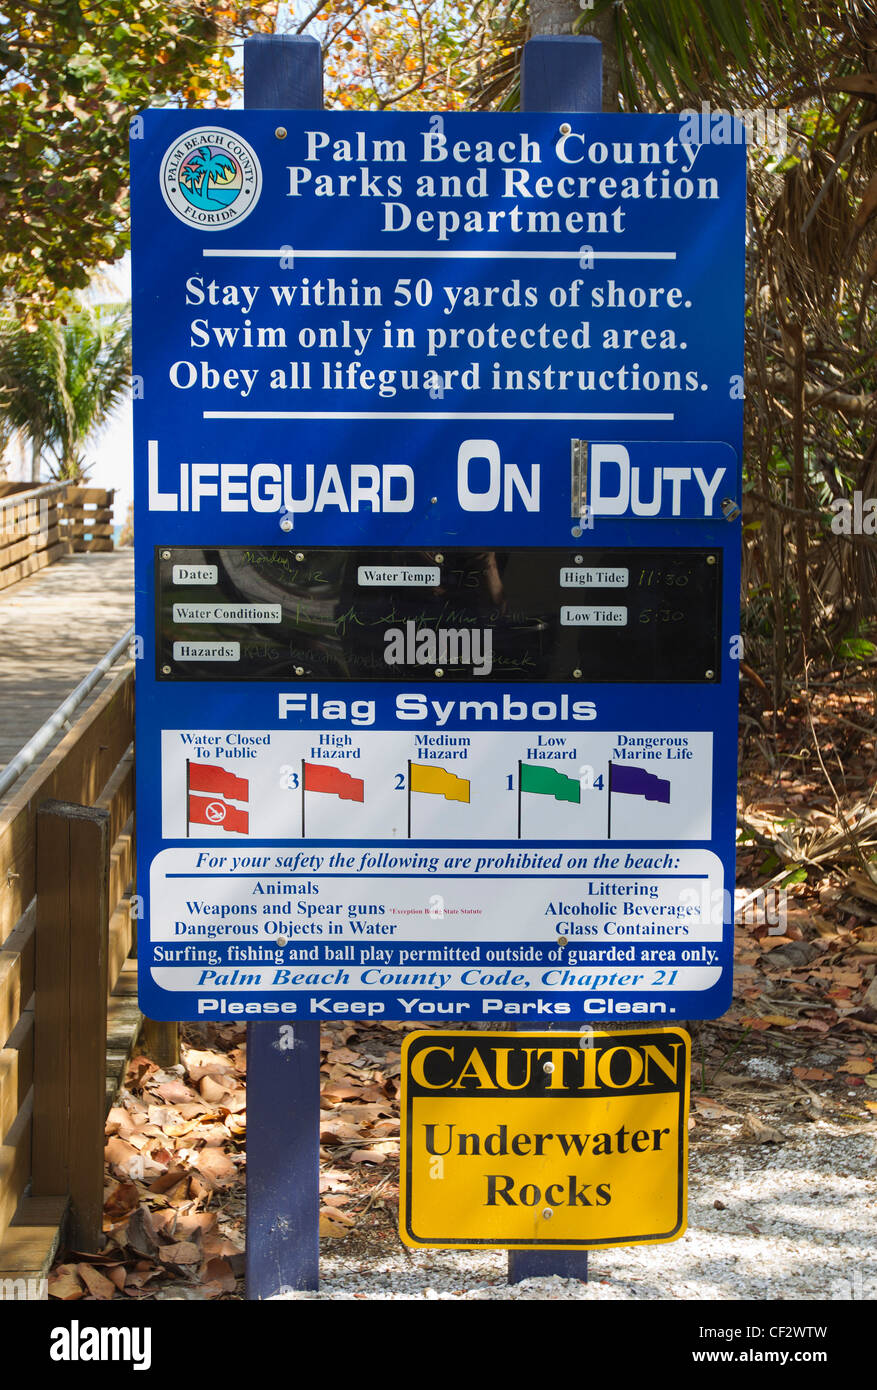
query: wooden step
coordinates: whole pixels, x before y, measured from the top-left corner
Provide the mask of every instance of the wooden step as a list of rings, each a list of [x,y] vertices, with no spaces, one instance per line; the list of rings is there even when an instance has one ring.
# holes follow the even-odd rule
[[[23,1299],[29,1301],[46,1301],[48,1297],[47,1279],[60,1244],[66,1207],[66,1197],[34,1198],[26,1195],[20,1202],[13,1221],[0,1242],[0,1301]]]

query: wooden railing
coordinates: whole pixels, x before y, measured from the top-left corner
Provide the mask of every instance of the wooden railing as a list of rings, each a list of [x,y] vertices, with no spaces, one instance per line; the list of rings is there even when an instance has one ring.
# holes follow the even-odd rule
[[[115,1000],[130,1002],[137,969],[129,959],[133,929],[129,902],[134,889],[134,675],[128,664],[111,681],[50,756],[0,812],[0,1278],[20,1279],[47,1270],[66,1213],[68,1241],[78,1250],[96,1249],[100,1241],[105,1113],[118,1078],[107,1079],[107,1019]]]
[[[68,484],[54,484],[39,486],[5,484],[0,499],[0,591],[6,588],[70,552],[70,543],[63,533],[60,517]]]
[[[112,551],[114,547],[112,514],[114,491],[70,484],[60,512],[61,532],[75,553],[90,551]]]

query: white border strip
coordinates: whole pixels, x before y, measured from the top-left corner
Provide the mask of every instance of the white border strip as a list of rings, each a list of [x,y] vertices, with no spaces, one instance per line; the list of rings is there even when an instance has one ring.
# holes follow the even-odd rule
[[[379,249],[381,250],[303,249],[288,246],[272,249],[202,248],[202,255],[207,258],[279,259],[352,259],[356,260],[379,259],[395,259],[554,260],[571,260],[579,262],[583,260],[649,260],[676,261],[676,251],[595,251],[588,247],[567,251],[506,251]]]
[[[202,412],[202,418],[206,420],[356,420],[383,419],[412,420],[484,420],[541,421],[545,420],[566,421],[674,421],[674,413],[636,413],[614,412],[589,413],[575,412],[566,413],[556,412],[463,412],[441,411],[409,412],[383,411],[345,412],[291,411],[218,410]]]

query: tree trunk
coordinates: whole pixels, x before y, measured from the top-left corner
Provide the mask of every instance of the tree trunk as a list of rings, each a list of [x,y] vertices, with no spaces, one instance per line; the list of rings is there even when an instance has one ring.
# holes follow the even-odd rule
[[[600,40],[603,47],[602,107],[604,111],[616,111],[618,107],[619,72],[613,11],[609,9],[579,31]],[[569,34],[573,32],[573,25],[588,9],[577,0],[529,0],[530,35],[547,34]]]
[[[570,34],[575,20],[579,18],[582,12],[577,0],[530,0],[529,10],[530,14],[530,29],[532,34]]]
[[[793,502],[799,513],[795,520],[796,559],[802,666],[806,668],[812,624],[809,588],[810,578],[807,561],[808,541],[806,518],[803,514],[806,506],[805,453],[804,437],[806,352],[803,326],[799,322],[790,326],[790,338],[794,345],[793,363],[795,387],[793,403]]]

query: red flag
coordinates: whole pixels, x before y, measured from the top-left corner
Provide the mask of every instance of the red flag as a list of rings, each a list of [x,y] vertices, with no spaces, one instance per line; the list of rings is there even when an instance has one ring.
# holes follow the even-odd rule
[[[249,780],[238,777],[221,767],[205,763],[189,762],[189,787],[190,791],[206,793],[210,795],[216,794],[240,801],[249,801]]]
[[[189,795],[188,822],[215,826],[232,833],[248,834],[248,812],[230,804],[217,797],[208,797]]]
[[[303,762],[304,790],[332,794],[349,801],[364,802],[364,780],[356,778],[333,766],[314,764]]]

